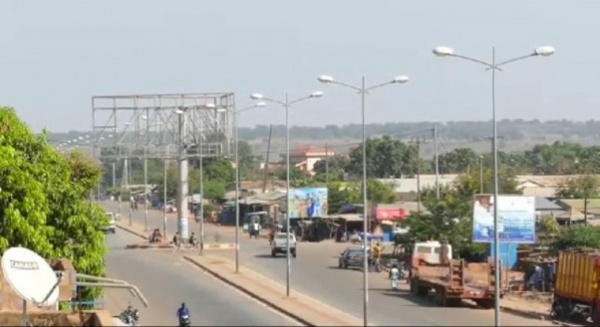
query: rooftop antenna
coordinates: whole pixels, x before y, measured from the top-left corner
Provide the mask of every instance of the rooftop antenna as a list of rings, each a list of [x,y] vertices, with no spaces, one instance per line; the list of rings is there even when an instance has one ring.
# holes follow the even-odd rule
[[[62,273],[58,276],[44,259],[36,253],[26,248],[18,247],[13,247],[4,252],[1,261],[2,271],[6,280],[13,290],[23,301],[22,322],[24,327],[31,326],[27,316],[27,303],[31,303],[39,307],[48,307],[57,303],[59,296],[59,291],[58,286],[62,279]]]

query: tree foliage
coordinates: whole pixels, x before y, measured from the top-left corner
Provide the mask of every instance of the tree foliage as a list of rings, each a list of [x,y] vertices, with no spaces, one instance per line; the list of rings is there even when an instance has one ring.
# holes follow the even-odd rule
[[[586,248],[591,249],[600,249],[600,227],[594,226],[579,225],[568,228],[562,229],[552,244],[551,249],[555,252],[565,250],[569,250]]]
[[[48,144],[44,135],[37,137],[19,120],[14,110],[1,106],[0,111],[0,206],[0,218],[3,223],[0,227],[0,251],[5,251],[8,247],[19,246],[28,248],[47,258],[68,258],[78,272],[98,276],[104,275],[104,256],[105,252],[104,235],[99,229],[107,223],[105,211],[95,204],[87,201],[91,191],[100,180],[100,167],[81,153],[74,152],[66,157],[60,154]],[[84,299],[92,299],[100,295],[100,290],[87,288],[81,294]]]
[[[596,176],[589,175],[585,175],[574,178],[571,178],[563,184],[559,185],[555,195],[560,198],[575,199],[594,198],[598,198],[600,195],[599,188],[600,190],[600,182]]]
[[[479,172],[473,170],[468,174],[460,175],[455,183],[441,188],[439,200],[434,189],[424,189],[421,195],[424,210],[422,212],[410,214],[402,223],[403,228],[408,228],[408,233],[397,237],[396,242],[410,249],[414,243],[430,240],[448,241],[453,247],[455,255],[473,260],[482,258],[486,255],[487,245],[471,242],[472,234],[473,196],[480,192],[480,182],[484,182],[484,190],[491,189],[491,171],[484,171],[484,180],[480,180]],[[514,177],[506,170],[499,174],[499,183],[502,194],[519,194]]]
[[[366,141],[367,176],[370,178],[398,178],[404,175],[413,176],[416,172],[416,166],[418,159],[415,146],[407,144],[399,140],[393,139],[387,135],[381,138],[371,138]],[[362,145],[354,148],[350,151],[350,162],[348,166],[348,170],[357,176],[361,175],[363,167],[363,156]]]
[[[211,200],[219,200],[223,198],[227,190],[227,186],[233,183],[235,179],[235,170],[230,161],[219,158],[203,159],[203,169],[204,177],[203,181],[204,197]],[[174,162],[168,166],[167,173],[167,198],[171,199],[175,198],[177,194],[178,176],[178,165]],[[197,162],[190,161],[190,164],[193,168],[188,173],[188,189],[190,194],[198,193],[200,189],[200,173]],[[159,200],[164,201],[163,196],[164,182],[162,179],[157,186]]]

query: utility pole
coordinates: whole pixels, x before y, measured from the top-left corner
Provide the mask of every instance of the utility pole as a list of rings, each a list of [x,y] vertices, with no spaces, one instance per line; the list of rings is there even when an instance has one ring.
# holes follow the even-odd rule
[[[439,166],[438,145],[438,133],[437,124],[435,124],[433,130],[434,152],[435,178],[436,194],[436,198],[440,200],[440,193],[439,172]]]
[[[269,160],[271,147],[272,131],[272,125],[270,125],[269,128],[269,134],[268,143],[265,161],[264,175],[263,188],[262,192],[264,193],[266,192],[268,176],[269,174]]]
[[[326,160],[325,164],[326,172],[326,185],[330,184],[329,183],[329,156],[328,145],[326,142],[325,146],[325,150]]]
[[[112,164],[112,188],[114,189],[116,186],[116,165],[114,161]]]
[[[416,142],[416,155],[415,159],[416,169],[417,191],[417,195],[418,211],[419,213],[421,210],[421,197],[420,190],[421,192],[420,183],[420,145],[421,141],[420,138],[415,138],[417,139],[413,142]]]

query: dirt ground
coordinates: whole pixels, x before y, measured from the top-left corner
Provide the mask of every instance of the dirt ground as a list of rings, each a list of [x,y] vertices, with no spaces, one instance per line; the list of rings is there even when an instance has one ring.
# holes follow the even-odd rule
[[[92,326],[88,324],[91,319],[91,314],[78,314],[56,313],[37,313],[35,314],[30,314],[28,318],[30,323],[34,326],[65,326],[69,327],[74,326]],[[2,312],[0,315],[0,326],[22,326],[22,317],[20,313],[6,312]]]
[[[470,283],[477,285],[487,285],[489,276],[488,277],[487,263],[468,263],[468,269],[467,278]],[[505,289],[511,282],[522,281],[524,277],[524,273],[523,272],[508,270],[502,270],[502,284]]]

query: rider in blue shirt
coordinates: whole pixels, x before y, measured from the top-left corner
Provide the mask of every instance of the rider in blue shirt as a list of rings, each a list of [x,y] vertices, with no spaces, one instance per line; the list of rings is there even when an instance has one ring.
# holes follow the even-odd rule
[[[185,316],[189,316],[189,310],[186,306],[185,303],[182,303],[180,308],[177,311],[177,315],[179,319],[180,319]]]

